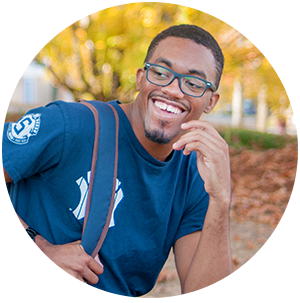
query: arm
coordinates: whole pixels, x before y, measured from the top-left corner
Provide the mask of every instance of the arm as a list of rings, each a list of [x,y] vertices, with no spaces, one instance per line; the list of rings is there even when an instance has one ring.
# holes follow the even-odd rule
[[[74,296],[78,296],[81,294],[77,289],[85,280],[90,284],[95,284],[99,281],[97,275],[103,274],[103,268],[99,261],[94,260],[92,257],[85,253],[79,241],[63,245],[52,245],[42,237],[39,235],[35,237],[34,247],[35,246],[33,255],[30,256],[28,260],[36,269],[40,271],[49,282],[64,290],[69,292]],[[1,195],[1,241],[10,246],[11,241],[20,233],[25,230],[28,226],[9,205],[5,199]],[[2,184],[7,183],[12,181],[3,166],[1,165]],[[87,290],[89,292],[89,286]]]
[[[226,143],[212,126],[206,122],[200,121],[191,121],[181,126],[183,129],[191,131],[181,137],[174,145],[174,149],[184,149],[184,154],[187,155],[192,151],[197,152],[197,162],[198,170],[205,183],[205,188],[210,196],[209,205],[202,232],[191,234],[178,240],[175,244],[175,256],[176,264],[181,283],[183,293],[194,291],[203,288],[216,282],[228,276],[232,271],[229,236],[229,212],[231,196],[230,173],[229,155],[228,148]]]

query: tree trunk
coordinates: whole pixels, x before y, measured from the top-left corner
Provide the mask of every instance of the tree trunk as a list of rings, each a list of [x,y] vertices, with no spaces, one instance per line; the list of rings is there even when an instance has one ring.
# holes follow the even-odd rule
[[[265,84],[261,86],[258,96],[257,114],[256,127],[257,131],[264,132],[266,131],[266,125],[268,114],[268,106],[266,101],[267,89],[267,84],[266,86]]]
[[[242,90],[242,85],[240,81],[241,80],[236,79],[234,83],[234,88],[232,102],[232,116],[231,123],[232,127],[236,128],[242,126],[243,112]]]

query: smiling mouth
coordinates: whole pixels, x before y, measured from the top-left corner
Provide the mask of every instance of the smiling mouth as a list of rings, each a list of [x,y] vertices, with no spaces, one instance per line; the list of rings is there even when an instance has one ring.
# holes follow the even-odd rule
[[[177,107],[166,103],[161,101],[156,101],[158,100],[154,101],[154,105],[159,109],[163,111],[177,115],[181,114],[183,111],[183,110]]]

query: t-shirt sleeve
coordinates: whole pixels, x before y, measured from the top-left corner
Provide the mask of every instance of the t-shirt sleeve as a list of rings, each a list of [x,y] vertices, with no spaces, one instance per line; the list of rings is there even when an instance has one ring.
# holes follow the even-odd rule
[[[54,167],[59,163],[63,149],[65,128],[64,117],[59,106],[51,102],[49,105],[31,110],[16,122],[5,123],[3,134],[2,154],[3,160],[3,165],[9,176],[12,178],[13,182],[17,182],[22,179],[38,174],[42,175],[46,171]]]
[[[207,212],[209,201],[209,197],[208,193],[204,190],[204,183],[198,173],[199,172],[195,172],[194,175],[193,180],[190,187],[188,196],[186,202],[186,206],[178,229],[176,234],[174,243],[180,238],[187,235],[197,231],[201,231],[203,227],[205,218]]]

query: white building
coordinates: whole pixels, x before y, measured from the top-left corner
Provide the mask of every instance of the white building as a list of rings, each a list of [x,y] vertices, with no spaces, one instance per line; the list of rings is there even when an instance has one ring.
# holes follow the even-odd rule
[[[44,67],[36,62],[32,61],[27,68],[23,74],[17,85],[12,97],[9,105],[8,112],[25,112],[32,108],[45,105],[55,100],[74,101],[73,94],[72,96],[71,92],[62,86],[58,88],[53,87],[47,78],[46,72]]]

